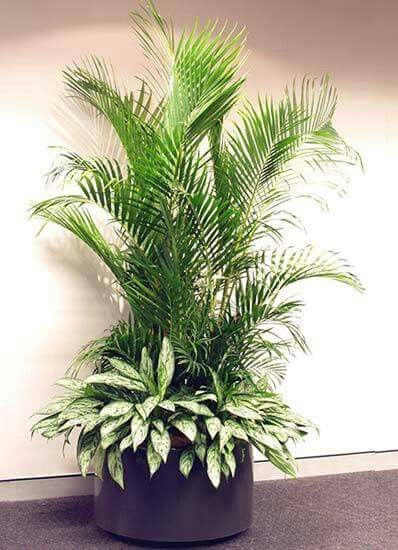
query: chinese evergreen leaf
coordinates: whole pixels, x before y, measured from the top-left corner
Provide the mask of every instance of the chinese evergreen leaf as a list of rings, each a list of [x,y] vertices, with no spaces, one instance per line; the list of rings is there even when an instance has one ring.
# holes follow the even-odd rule
[[[142,379],[139,372],[133,366],[129,364],[124,361],[117,358],[109,358],[108,360],[115,369],[123,376],[142,382]]]
[[[132,418],[130,428],[133,441],[133,448],[135,452],[139,446],[144,442],[148,434],[149,427],[149,423],[146,419],[145,421],[138,413]]]
[[[145,421],[146,418],[147,419],[158,404],[160,399],[158,396],[154,397],[149,397],[142,403],[136,405],[136,409]]]
[[[101,479],[103,478],[103,470],[106,454],[106,450],[101,447],[103,446],[99,445],[95,453],[93,461],[93,466],[95,475]]]
[[[103,384],[108,385],[112,387],[135,391],[146,391],[146,387],[142,381],[125,377],[115,373],[107,372],[105,373],[93,374],[86,379],[86,382],[90,384]]]
[[[121,454],[120,450],[118,445],[114,445],[107,451],[107,463],[109,472],[111,476],[118,485],[123,489],[124,487],[124,472]]]
[[[126,401],[118,400],[120,401],[112,401],[107,405],[101,409],[100,414],[101,416],[105,416],[116,417],[124,415],[129,412],[133,410],[134,404],[130,402]]]
[[[162,460],[160,455],[156,452],[151,442],[149,442],[147,446],[147,461],[151,478],[156,472],[159,468]]]
[[[180,416],[173,418],[170,422],[182,433],[191,441],[194,442],[197,434],[197,428],[195,422],[188,417],[184,415],[185,416]]]
[[[205,422],[206,426],[211,438],[214,439],[217,434],[220,430],[222,425],[220,419],[216,417],[209,417],[211,418],[206,418]]]
[[[164,463],[166,463],[168,455],[170,451],[171,447],[171,442],[169,434],[166,429],[161,433],[156,429],[151,431],[150,437],[154,449],[161,457]]]
[[[186,478],[188,478],[193,466],[195,458],[195,452],[192,448],[188,448],[183,451],[180,456],[179,464],[179,468],[181,472],[184,476]]]
[[[221,477],[221,458],[219,446],[217,439],[208,448],[206,460],[207,468],[207,473],[210,480],[212,484],[215,488],[219,488]]]
[[[122,439],[119,445],[119,446],[121,453],[128,448],[133,446],[133,438],[131,434],[131,433]]]
[[[174,353],[169,340],[167,337],[163,337],[162,345],[159,356],[157,373],[158,381],[158,387],[160,398],[163,399],[165,395],[166,391],[170,384],[172,380],[174,372]]]
[[[91,432],[87,434],[81,434],[79,438],[78,445],[78,449],[77,456],[78,462],[82,475],[86,477],[92,458],[93,458],[98,446],[100,438],[98,432]]]
[[[175,403],[175,404],[192,412],[195,414],[205,416],[212,417],[213,415],[212,411],[205,405],[202,404],[195,401],[183,400],[178,400],[173,402]]]

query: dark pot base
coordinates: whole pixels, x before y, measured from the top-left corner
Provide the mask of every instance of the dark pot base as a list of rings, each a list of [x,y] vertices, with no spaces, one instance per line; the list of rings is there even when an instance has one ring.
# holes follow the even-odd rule
[[[125,490],[121,489],[110,477],[106,466],[103,473],[103,480],[95,479],[95,520],[98,526],[105,530],[121,537],[154,544],[169,543],[189,543],[218,540],[228,538],[248,529],[252,522],[253,482],[252,457],[250,448],[246,444],[236,450],[237,466],[236,476],[227,480],[223,477],[219,489],[213,488],[202,465],[196,460],[188,480],[183,477],[178,468],[181,450],[172,450],[166,464],[161,467],[151,480],[148,473],[145,455],[142,451],[135,454],[130,450],[126,450],[123,455],[125,482]]]

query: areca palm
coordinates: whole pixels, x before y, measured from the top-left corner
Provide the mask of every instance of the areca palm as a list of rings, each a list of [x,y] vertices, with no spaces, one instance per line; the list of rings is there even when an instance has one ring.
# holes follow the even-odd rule
[[[243,97],[244,32],[229,31],[210,22],[176,38],[171,24],[159,15],[151,1],[131,18],[140,43],[152,66],[136,93],[125,92],[114,77],[112,68],[94,56],[63,71],[67,95],[85,102],[108,123],[120,142],[122,153],[118,158],[83,157],[71,151],[64,151],[49,176],[54,181],[60,179],[75,191],[39,202],[32,208],[32,215],[65,228],[86,244],[110,270],[115,287],[130,307],[131,319],[112,328],[108,336],[90,343],[77,358],[74,375],[82,363],[93,363],[99,372],[107,368],[107,358],[114,356],[139,363],[143,345],[158,355],[164,335],[169,337],[177,360],[172,384],[186,384],[196,390],[206,385],[219,392],[242,382],[272,385],[281,380],[288,357],[296,348],[307,349],[297,319],[303,304],[288,294],[292,284],[312,277],[324,277],[362,288],[346,262],[333,252],[316,251],[312,245],[299,249],[284,245],[285,232],[301,223],[294,214],[294,199],[303,198],[323,203],[323,189],[343,164],[356,164],[359,159],[331,125],[338,96],[328,77],[316,81],[305,77],[300,86],[293,84],[277,102],[265,96],[252,103]],[[104,214],[113,234],[109,239],[103,232]]]

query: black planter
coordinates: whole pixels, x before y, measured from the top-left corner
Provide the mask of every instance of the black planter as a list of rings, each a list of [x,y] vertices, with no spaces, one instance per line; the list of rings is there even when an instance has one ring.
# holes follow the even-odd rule
[[[162,465],[157,473],[150,480],[144,453],[126,450],[123,455],[125,490],[121,489],[111,478],[105,466],[102,480],[95,478],[95,520],[98,526],[105,530],[123,537],[144,541],[178,543],[212,540],[228,537],[248,529],[252,520],[253,471],[251,450],[248,444],[236,449],[237,468],[235,477],[227,480],[222,476],[221,486],[217,489],[213,488],[202,465],[197,459],[187,480],[179,471],[180,450],[171,450],[167,463]]]

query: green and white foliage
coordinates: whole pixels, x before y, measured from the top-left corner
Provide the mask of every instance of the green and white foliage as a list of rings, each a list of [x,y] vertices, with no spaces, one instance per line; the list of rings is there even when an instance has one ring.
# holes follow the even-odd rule
[[[95,56],[64,70],[67,97],[86,105],[119,142],[117,157],[83,157],[64,149],[49,175],[50,182],[62,181],[64,194],[41,201],[32,207],[32,215],[46,223],[56,223],[82,241],[108,269],[112,283],[129,310],[131,316],[82,349],[65,377],[57,383],[66,392],[37,413],[41,416],[31,429],[49,439],[62,435],[67,443],[72,430],[79,429],[78,460],[84,475],[92,462],[99,476],[105,464],[116,482],[123,487],[123,452],[145,452],[151,477],[167,460],[174,441],[186,442],[180,461],[181,475],[189,476],[197,461],[204,466],[214,487],[239,469],[239,449],[244,442],[250,442],[286,473],[293,476],[296,468],[288,447],[306,434],[311,424],[291,411],[275,391],[291,355],[308,347],[298,321],[303,303],[290,293],[299,283],[312,278],[329,279],[362,289],[350,266],[335,252],[323,252],[310,245],[299,248],[285,244],[286,230],[301,228],[294,200],[309,200],[324,207],[330,191],[344,191],[341,167],[360,162],[357,154],[345,143],[332,124],[338,96],[328,77],[289,86],[277,102],[266,96],[252,103],[243,98],[244,31],[237,32],[210,22],[178,36],[149,0],[132,18],[134,29],[150,65],[137,92],[128,92],[115,79],[113,69]],[[92,370],[85,379],[78,378],[83,366]],[[102,231],[105,217],[108,232]]]

